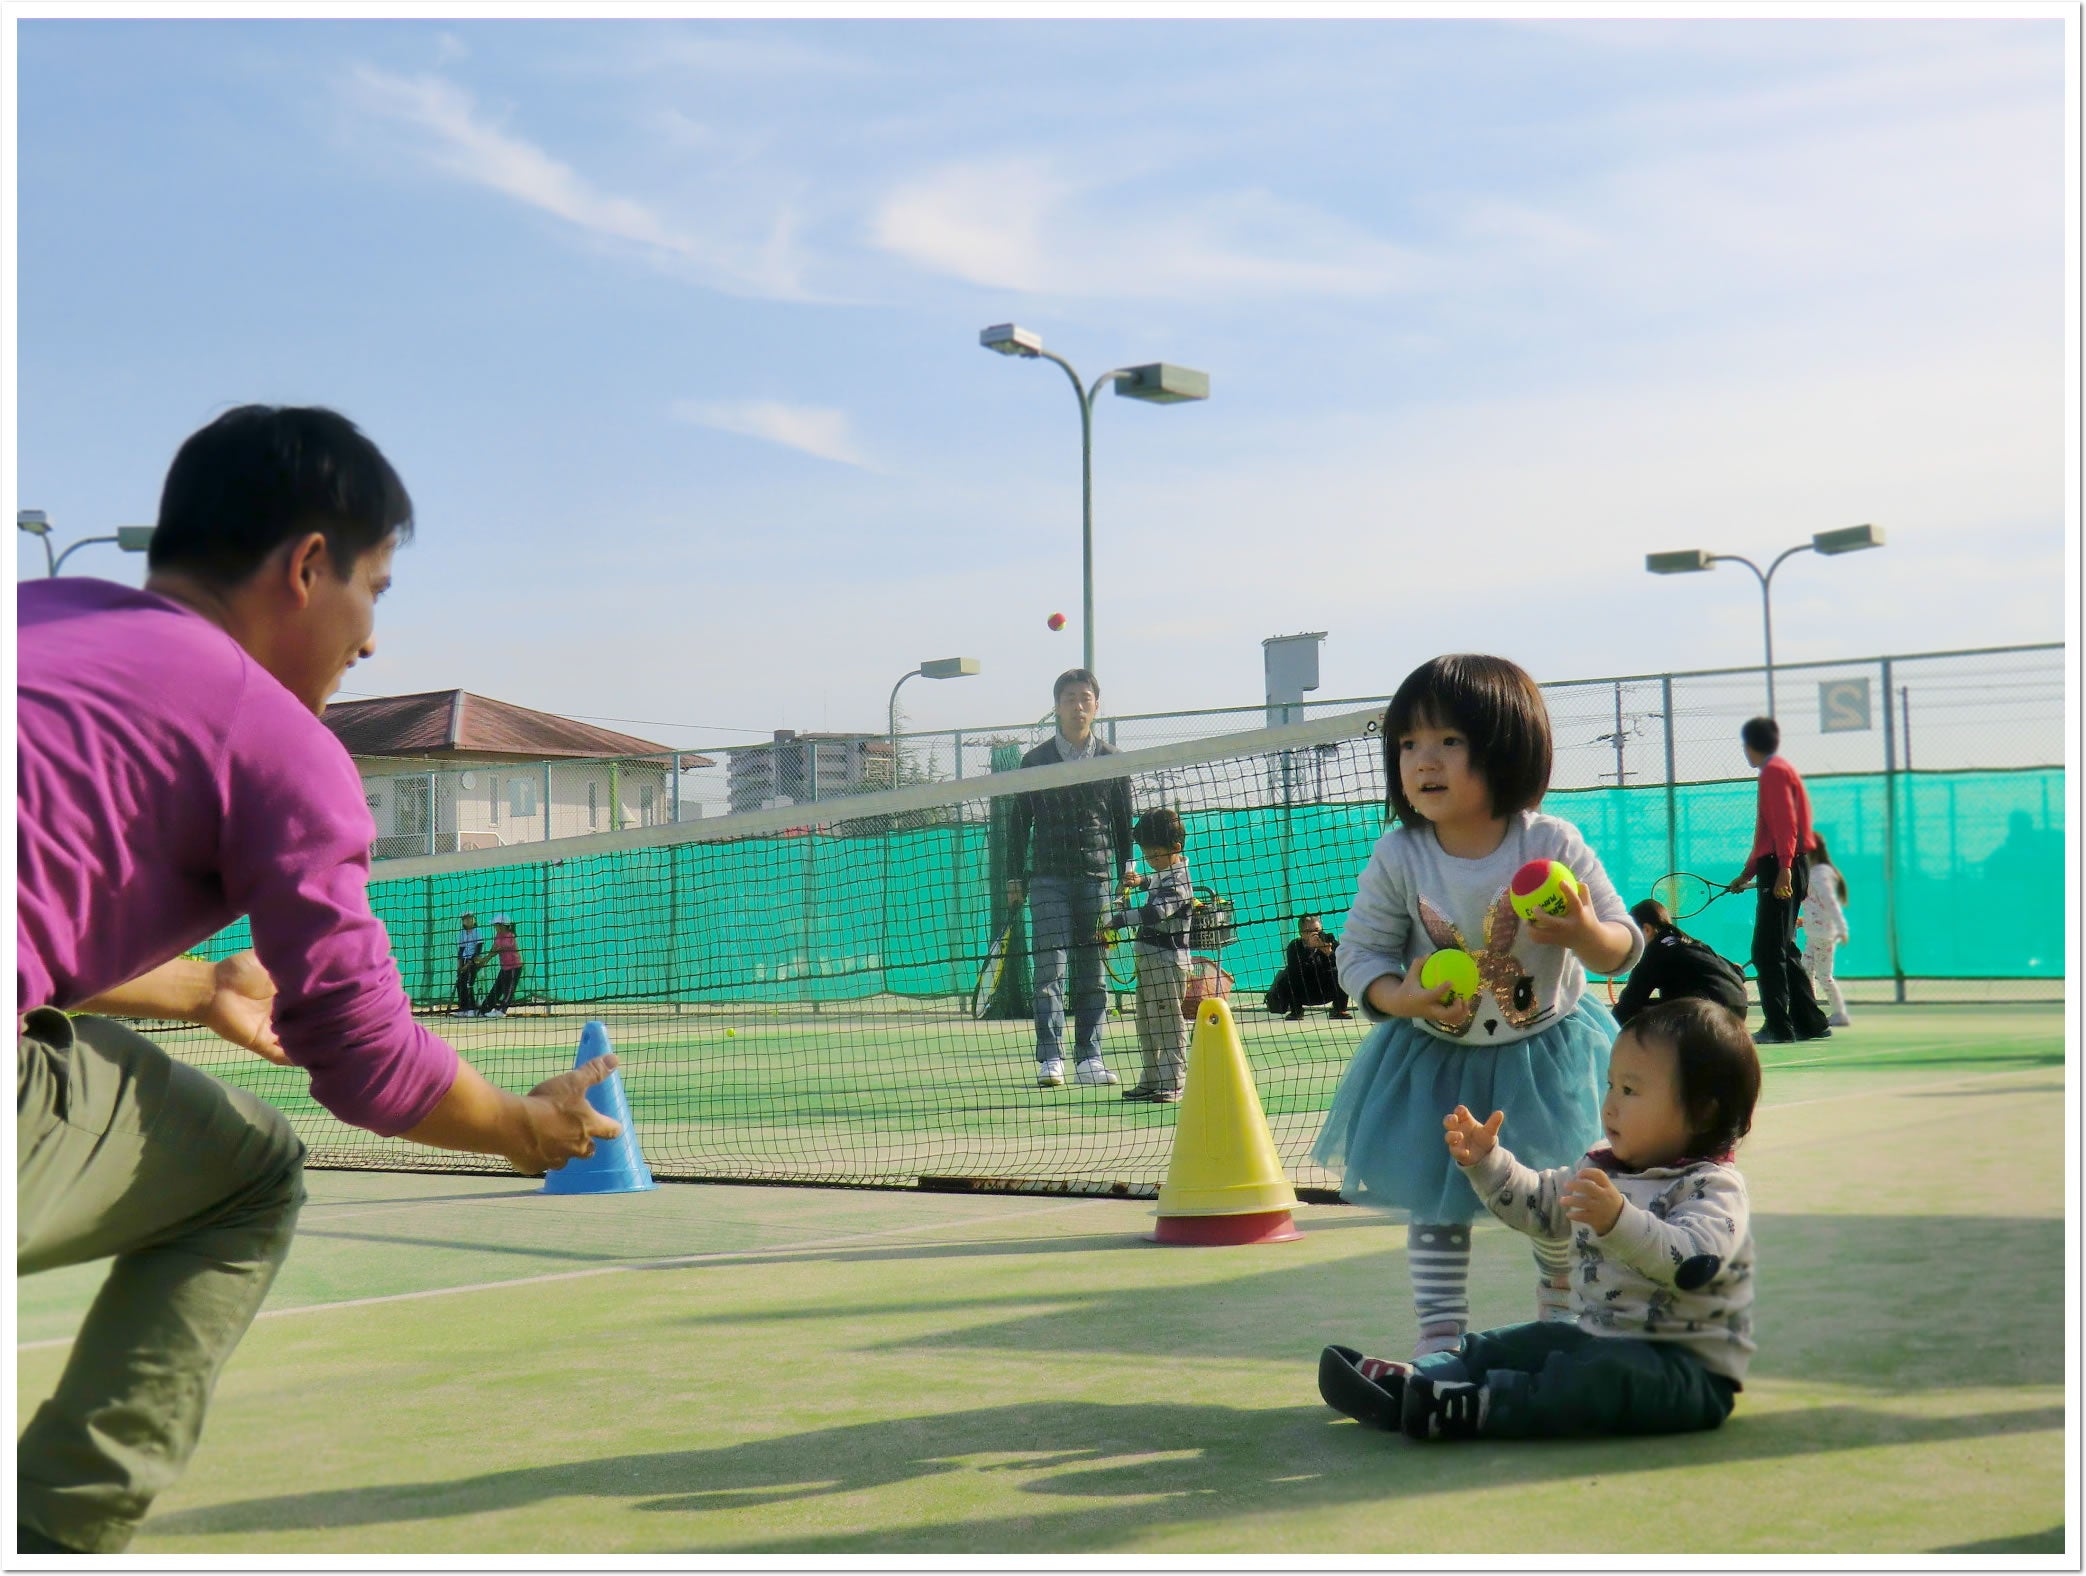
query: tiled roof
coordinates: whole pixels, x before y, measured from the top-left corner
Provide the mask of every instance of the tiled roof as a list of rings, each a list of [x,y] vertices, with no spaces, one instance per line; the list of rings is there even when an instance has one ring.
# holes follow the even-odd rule
[[[338,702],[328,706],[322,719],[354,757],[426,756],[435,758],[578,759],[668,754],[670,746],[459,690]],[[711,760],[683,752],[684,765],[713,765]]]

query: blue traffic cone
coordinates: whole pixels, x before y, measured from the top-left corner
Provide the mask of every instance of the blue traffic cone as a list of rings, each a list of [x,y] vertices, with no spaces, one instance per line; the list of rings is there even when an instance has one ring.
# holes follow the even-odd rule
[[[656,1185],[641,1153],[619,1071],[586,1092],[592,1108],[620,1124],[621,1135],[613,1139],[597,1139],[591,1156],[569,1160],[564,1166],[547,1174],[542,1192],[554,1194],[596,1194],[652,1190]],[[583,1026],[575,1068],[609,1052],[611,1048],[604,1024],[591,1020]]]

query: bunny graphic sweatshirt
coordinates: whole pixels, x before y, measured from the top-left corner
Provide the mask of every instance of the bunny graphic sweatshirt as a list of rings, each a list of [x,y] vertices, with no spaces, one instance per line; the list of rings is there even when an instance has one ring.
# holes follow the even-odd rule
[[[1644,939],[1594,853],[1573,825],[1556,817],[1525,810],[1509,818],[1501,846],[1481,859],[1460,859],[1443,852],[1431,826],[1393,826],[1380,837],[1358,883],[1339,951],[1339,980],[1371,1022],[1386,1017],[1367,1001],[1367,987],[1377,978],[1419,967],[1431,952],[1452,946],[1469,953],[1478,963],[1482,983],[1473,1018],[1458,1032],[1416,1017],[1414,1024],[1439,1038],[1472,1046],[1505,1044],[1538,1032],[1572,1013],[1586,988],[1585,970],[1570,950],[1531,941],[1507,900],[1514,872],[1530,860],[1555,859],[1570,868],[1587,889],[1599,919],[1624,925],[1634,936],[1630,955],[1615,972],[1627,973],[1643,954]]]

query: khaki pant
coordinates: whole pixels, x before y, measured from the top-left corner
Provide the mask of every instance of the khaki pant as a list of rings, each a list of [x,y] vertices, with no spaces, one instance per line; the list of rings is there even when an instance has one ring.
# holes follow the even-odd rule
[[[124,1550],[155,1497],[180,1475],[196,1445],[217,1375],[255,1315],[288,1252],[301,1202],[303,1146],[277,1110],[174,1059],[141,1035],[111,1020],[31,1011],[18,1044],[18,1275],[110,1257],[115,1261],[77,1336],[56,1393],[38,1409],[18,1443],[18,1520],[64,1545],[97,1554]]]
[[[1151,1091],[1177,1092],[1183,1087],[1185,1058],[1191,1025],[1181,1011],[1191,969],[1174,962],[1170,954],[1140,947],[1137,953],[1136,1023],[1142,1062],[1140,1086]]]

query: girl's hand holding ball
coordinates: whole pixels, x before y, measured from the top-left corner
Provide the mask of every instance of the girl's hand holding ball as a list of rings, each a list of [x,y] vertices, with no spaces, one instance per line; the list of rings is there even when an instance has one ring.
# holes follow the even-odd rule
[[[1381,989],[1385,980],[1370,987],[1370,1000],[1378,1010],[1395,1017],[1422,1018],[1451,1027],[1459,1026],[1470,1018],[1474,1011],[1474,1000],[1458,994],[1454,983],[1446,981],[1431,988],[1422,983],[1422,968],[1413,968],[1392,989]]]

